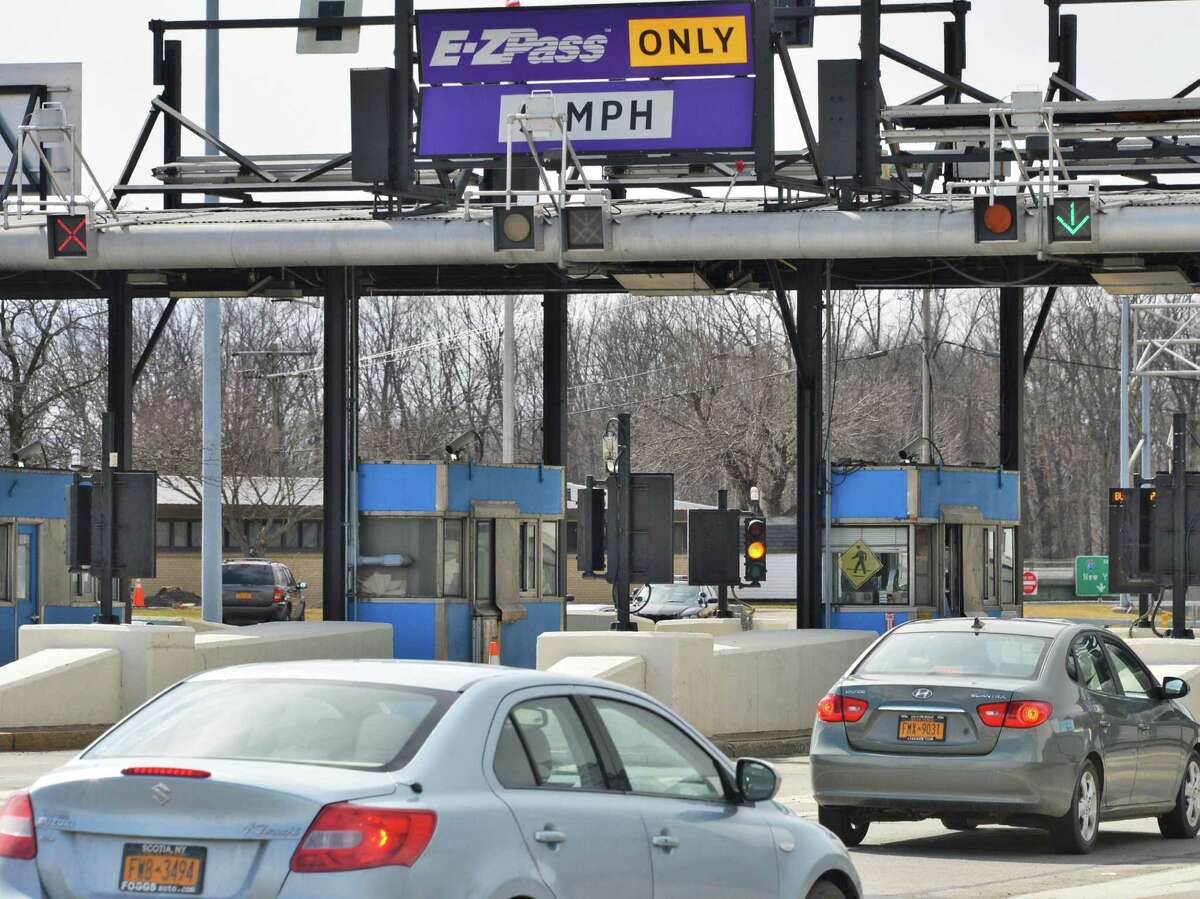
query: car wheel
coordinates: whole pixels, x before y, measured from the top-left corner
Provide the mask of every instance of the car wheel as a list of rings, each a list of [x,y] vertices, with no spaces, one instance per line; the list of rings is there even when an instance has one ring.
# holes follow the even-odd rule
[[[820,879],[808,893],[806,899],[848,899],[845,893],[838,885],[827,879]]]
[[[1052,821],[1049,831],[1052,844],[1057,853],[1086,854],[1093,850],[1097,838],[1101,797],[1100,781],[1092,761],[1086,761],[1077,778],[1070,808],[1066,815]]]
[[[1176,805],[1171,811],[1158,817],[1159,830],[1164,837],[1174,839],[1190,839],[1195,837],[1200,830],[1200,754],[1192,749],[1187,761],[1176,798]]]
[[[818,811],[818,819],[820,824],[834,833],[848,847],[859,845],[866,836],[870,823],[869,819],[856,814],[852,809],[837,807],[819,806]]]
[[[941,819],[941,823],[946,829],[958,831],[969,831],[977,829],[978,823],[964,818],[947,817]]]

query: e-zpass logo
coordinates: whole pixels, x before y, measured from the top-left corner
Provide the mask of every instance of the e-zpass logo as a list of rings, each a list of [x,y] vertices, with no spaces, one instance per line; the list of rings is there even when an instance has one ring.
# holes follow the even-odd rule
[[[441,32],[430,60],[430,66],[457,66],[465,59],[470,66],[510,66],[516,57],[524,55],[530,64],[543,64],[581,62],[586,63],[596,62],[603,57],[608,43],[608,37],[602,33],[585,37],[580,35],[542,36],[535,28],[486,28],[474,39],[470,30],[446,30]]]

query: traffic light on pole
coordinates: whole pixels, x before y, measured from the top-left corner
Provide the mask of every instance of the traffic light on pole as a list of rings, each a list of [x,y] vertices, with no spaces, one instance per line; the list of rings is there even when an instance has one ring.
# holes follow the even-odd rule
[[[974,226],[976,243],[996,241],[1015,241],[1019,239],[1018,222],[1018,198],[1012,195],[1000,196],[983,195],[974,197]]]
[[[759,586],[765,578],[767,570],[766,563],[766,520],[760,517],[752,517],[746,520],[744,528],[745,541],[743,566],[744,580],[752,586]]]

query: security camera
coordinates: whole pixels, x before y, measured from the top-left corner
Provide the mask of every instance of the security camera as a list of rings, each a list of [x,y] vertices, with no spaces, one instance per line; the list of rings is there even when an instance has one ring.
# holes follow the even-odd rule
[[[18,467],[25,467],[26,463],[32,462],[40,458],[44,467],[49,467],[46,450],[44,444],[39,440],[30,443],[16,450],[12,454],[13,461],[17,462]]]
[[[483,440],[476,431],[472,430],[463,434],[445,446],[445,451],[449,461],[462,461],[469,458],[478,461],[483,456]],[[471,455],[473,449],[476,454]]]

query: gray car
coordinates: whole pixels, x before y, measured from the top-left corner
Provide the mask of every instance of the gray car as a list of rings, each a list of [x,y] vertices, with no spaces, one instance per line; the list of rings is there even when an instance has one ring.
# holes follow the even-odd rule
[[[297,582],[290,568],[282,563],[260,558],[222,562],[222,620],[228,624],[251,624],[271,621],[304,620],[306,605],[304,594],[307,585],[304,581]]]
[[[858,899],[862,888],[844,847],[831,832],[773,802],[777,778],[769,764],[745,758],[734,765],[698,732],[642,692],[602,681],[495,666],[391,661],[306,661],[225,668],[195,675],[144,705],[73,761],[10,797],[0,810],[0,895],[53,899],[161,892],[208,897],[451,899],[726,899]]]
[[[851,846],[862,841],[871,822],[939,818],[950,829],[969,829],[986,822],[1046,828],[1057,851],[1087,853],[1094,847],[1100,821],[1154,816],[1165,838],[1193,838],[1200,829],[1200,730],[1190,714],[1175,701],[1189,692],[1185,681],[1168,676],[1160,685],[1130,647],[1110,632],[1065,621],[1039,620],[951,619],[908,623],[889,632],[864,653],[820,703],[812,739],[811,774],[820,820]]]

